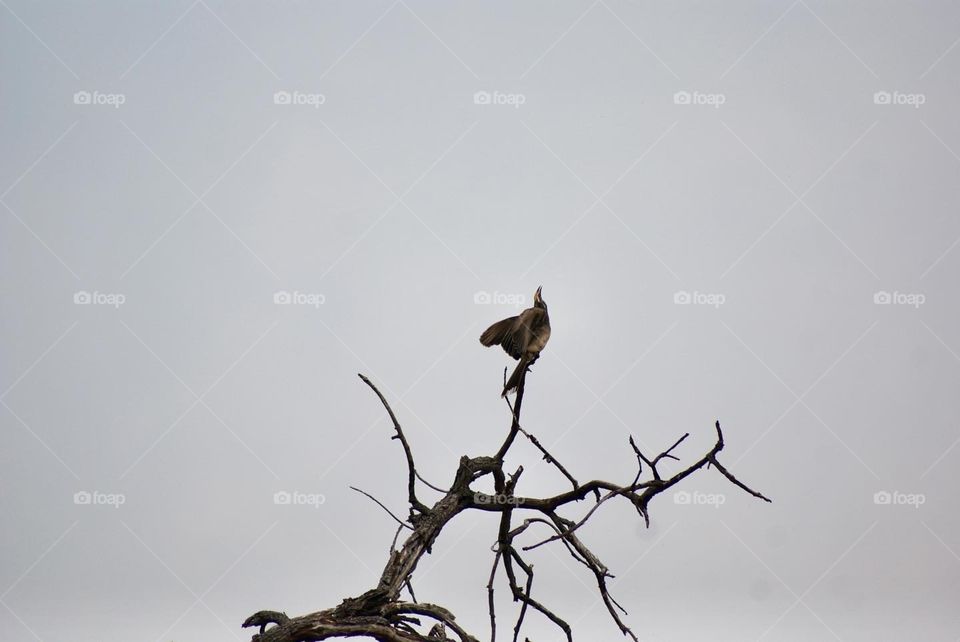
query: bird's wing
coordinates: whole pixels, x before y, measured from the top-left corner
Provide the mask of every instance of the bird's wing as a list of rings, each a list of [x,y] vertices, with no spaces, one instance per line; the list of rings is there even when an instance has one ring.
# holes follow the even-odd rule
[[[519,360],[523,355],[526,349],[533,342],[535,329],[543,323],[546,312],[539,308],[531,308],[523,311],[520,315],[507,318],[492,325],[481,335],[480,340],[483,345],[488,346],[499,344],[512,358]]]
[[[505,336],[510,330],[518,317],[507,318],[493,324],[484,331],[480,338],[480,342],[485,346],[490,346],[500,344]]]
[[[480,338],[480,342],[485,346],[502,345],[507,353],[513,355],[511,351],[514,340],[512,335],[517,323],[518,317],[514,316],[500,321],[491,325],[488,329],[484,331]],[[519,358],[518,356],[513,358]]]
[[[504,337],[501,344],[505,352],[518,361],[523,354],[524,348],[528,344],[529,331],[522,322],[522,317],[513,317],[509,330]]]
[[[543,322],[546,312],[539,308],[530,308],[521,313],[518,318],[518,322],[511,336],[512,342],[511,350],[507,351],[518,360],[526,350],[533,342],[535,331]]]

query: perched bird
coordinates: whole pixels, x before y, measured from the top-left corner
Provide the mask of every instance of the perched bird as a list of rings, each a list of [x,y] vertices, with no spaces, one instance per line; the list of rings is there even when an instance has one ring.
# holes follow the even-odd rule
[[[492,325],[481,335],[480,340],[483,346],[501,345],[504,351],[519,362],[503,389],[502,396],[517,388],[527,370],[537,359],[550,337],[551,329],[547,306],[541,295],[542,286],[535,291],[533,306],[525,310],[517,316],[507,318]]]

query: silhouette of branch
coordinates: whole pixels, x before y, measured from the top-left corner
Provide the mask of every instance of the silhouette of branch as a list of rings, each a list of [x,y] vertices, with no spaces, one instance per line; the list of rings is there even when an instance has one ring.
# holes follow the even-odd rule
[[[519,379],[514,406],[512,407],[511,412],[512,419],[510,429],[505,440],[494,457],[495,460],[502,461],[507,452],[511,446],[520,428],[519,418],[525,387],[525,372]],[[504,371],[504,379],[506,382],[506,368]]]
[[[559,461],[550,453],[546,449],[536,437],[522,428],[518,421],[517,426],[517,430],[527,438],[543,455],[543,460],[550,464],[554,465],[561,473],[565,477],[569,480],[575,489],[579,484],[577,481]],[[511,415],[515,417],[515,411],[509,400],[505,398],[507,404],[511,411]]]
[[[717,461],[715,457],[711,457],[710,461],[714,467],[730,481],[743,490],[755,497],[763,500],[769,503],[773,501],[766,497],[762,494],[749,488],[737,479],[722,465]]]
[[[403,521],[392,512],[380,501],[368,493],[356,487],[350,486],[351,489],[364,495],[376,503],[396,521],[401,527],[413,530],[413,527]]]
[[[396,433],[395,438],[399,439],[403,447],[407,462],[408,468],[408,500],[412,508],[422,513],[426,511],[427,507],[418,500],[415,487],[415,480],[417,476],[412,451],[394,412],[387,401],[384,396],[374,384],[362,373],[357,374],[376,394],[379,398],[393,423]]]
[[[491,642],[495,642],[496,636],[496,624],[494,594],[494,582],[497,569],[500,565],[501,553],[498,549],[495,554],[494,560],[487,585],[488,597],[488,609],[490,618],[491,634]]]
[[[638,638],[622,619],[626,612],[611,594],[607,582],[613,575],[580,537],[579,531],[607,502],[621,497],[631,504],[649,527],[649,502],[703,467],[714,466],[727,480],[752,496],[770,502],[768,498],[744,484],[717,460],[725,442],[720,424],[716,422],[716,441],[707,454],[665,479],[657,468],[666,459],[680,461],[675,452],[690,434],[685,434],[651,460],[641,451],[631,435],[628,440],[638,470],[625,483],[594,479],[581,484],[533,435],[521,427],[520,420],[526,376],[520,376],[513,406],[509,405],[512,420],[506,438],[493,456],[462,456],[447,491],[424,481],[416,468],[413,453],[398,420],[384,396],[366,376],[359,376],[377,395],[393,423],[395,436],[402,444],[407,466],[407,489],[410,517],[404,522],[368,492],[350,487],[377,503],[398,523],[378,585],[359,596],[344,599],[338,606],[291,619],[276,611],[261,611],[247,619],[244,626],[260,626],[260,632],[252,637],[253,642],[304,642],[349,637],[364,637],[385,642],[479,642],[457,623],[452,613],[438,605],[417,602],[410,583],[421,558],[430,552],[441,531],[462,512],[470,510],[499,513],[500,518],[487,590],[491,642],[496,640],[495,585],[498,568],[502,567],[513,599],[519,606],[512,638],[517,642],[530,612],[538,613],[558,627],[568,642],[574,640],[571,626],[558,614],[532,595],[535,576],[533,565],[524,560],[523,553],[554,542],[560,542],[569,556],[592,573],[599,596],[619,631],[636,642]],[[539,450],[545,460],[557,468],[573,488],[545,497],[528,497],[515,494],[523,472],[522,465],[509,475],[504,471],[504,459],[521,432]],[[431,506],[424,505],[416,495],[416,479],[443,495]],[[547,526],[551,536],[523,546],[518,542],[534,524]],[[561,516],[560,509],[569,510],[592,494],[597,500],[576,520]],[[487,476],[492,477],[495,495],[474,491],[471,485]],[[417,630],[426,625],[417,616],[436,622],[426,636]],[[405,587],[414,602],[401,601],[400,594]],[[402,543],[397,540],[404,529],[409,531]],[[523,519],[518,526],[512,525],[515,515]]]

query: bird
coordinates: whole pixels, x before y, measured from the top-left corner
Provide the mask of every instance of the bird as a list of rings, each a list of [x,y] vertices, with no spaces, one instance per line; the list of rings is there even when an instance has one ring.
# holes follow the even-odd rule
[[[503,388],[502,398],[518,387],[527,370],[538,358],[550,338],[551,328],[547,305],[541,296],[542,286],[539,286],[534,295],[533,306],[525,310],[518,315],[501,320],[487,328],[480,337],[481,344],[487,347],[499,344],[506,353],[519,362]]]

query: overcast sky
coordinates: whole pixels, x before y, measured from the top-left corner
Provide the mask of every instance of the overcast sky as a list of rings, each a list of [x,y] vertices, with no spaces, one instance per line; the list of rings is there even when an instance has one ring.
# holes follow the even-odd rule
[[[376,585],[394,531],[389,516],[348,486],[359,486],[404,513],[404,459],[379,402],[355,374],[370,375],[395,407],[427,479],[446,486],[461,455],[493,454],[510,424],[499,391],[508,356],[476,341],[484,327],[529,305],[538,284],[550,307],[553,337],[528,379],[524,423],[580,479],[632,480],[631,434],[652,454],[690,433],[665,473],[695,460],[712,446],[716,418],[726,427],[725,465],[775,503],[758,502],[706,469],[652,503],[649,531],[629,507],[607,503],[581,535],[617,577],[611,588],[642,640],[958,640],[960,588],[960,304],[960,120],[960,11],[950,2],[414,2],[0,2],[0,268],[0,427],[0,640],[202,641],[250,639],[238,626],[253,611],[276,608],[293,616],[328,607]],[[461,516],[445,530],[413,579],[418,598],[448,606],[477,637],[488,638],[485,589],[498,519],[486,514]],[[530,553],[538,575],[533,594],[569,620],[579,641],[621,639],[597,598],[591,576],[558,546]],[[562,492],[567,482],[519,442],[507,464],[525,466],[519,494]],[[562,639],[556,627],[531,614],[527,634],[537,642]],[[497,592],[503,637],[515,612],[502,583]]]

